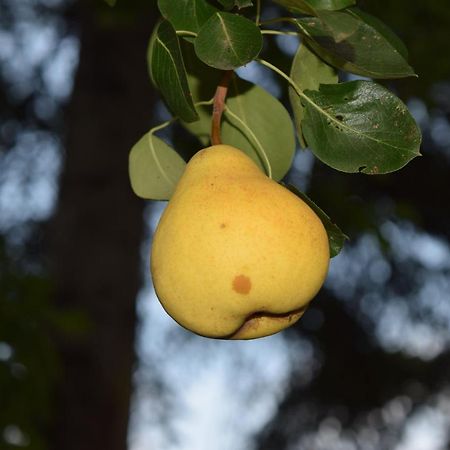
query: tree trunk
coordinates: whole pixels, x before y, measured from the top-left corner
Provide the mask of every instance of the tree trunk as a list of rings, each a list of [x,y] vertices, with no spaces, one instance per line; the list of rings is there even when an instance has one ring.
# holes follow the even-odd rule
[[[51,448],[55,450],[126,450],[132,372],[134,363],[135,301],[140,284],[140,249],[143,227],[142,215],[143,203],[135,197],[130,188],[128,178],[128,153],[131,147],[149,128],[153,99],[145,61],[147,42],[153,25],[152,6],[140,16],[140,23],[101,26],[92,1],[77,4],[76,14],[81,28],[81,56],[72,99],[68,109],[65,169],[61,178],[58,209],[52,226],[52,261],[56,287],[56,300],[59,308],[84,312],[90,323],[87,333],[58,338],[62,366],[60,382],[56,394],[54,429],[50,433]]]

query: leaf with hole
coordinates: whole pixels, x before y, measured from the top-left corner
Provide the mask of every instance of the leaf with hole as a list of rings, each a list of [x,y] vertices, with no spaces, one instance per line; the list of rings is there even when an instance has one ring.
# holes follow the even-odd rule
[[[169,200],[179,179],[184,171],[186,164],[184,160],[168,145],[164,141],[150,133],[147,133],[138,141],[132,149],[129,156],[129,175],[132,188],[136,195],[145,199],[164,200]]]
[[[338,170],[351,173],[361,172],[367,174],[382,174],[398,170],[420,154],[421,135],[416,123],[401,100],[384,87],[373,82],[365,81],[355,81],[331,85],[321,85],[319,91],[305,91],[306,99],[301,99],[306,111],[302,124],[303,133],[308,145],[321,161]]]
[[[158,0],[158,6],[160,11],[164,18],[170,22],[176,30],[183,30],[197,33],[201,27],[218,9],[206,0]]]
[[[414,72],[405,59],[404,52],[399,43],[399,38],[395,39],[386,31],[388,27],[381,27],[379,23],[358,12],[350,10],[343,11],[321,11],[319,17],[311,17],[295,19],[300,31],[306,38],[311,49],[328,63],[342,70],[364,76],[375,78],[399,78],[413,76]]]
[[[195,41],[195,51],[200,60],[212,67],[224,70],[231,70],[242,66],[248,63],[257,57],[262,47],[262,36],[258,27],[251,21],[241,16],[224,12],[214,13],[201,28]]]
[[[308,204],[318,216],[322,222],[326,231],[328,235],[330,252],[330,257],[333,258],[339,254],[344,245],[345,241],[349,239],[342,231],[319,206],[310,199],[307,195],[291,184],[284,185],[284,186]]]
[[[304,44],[300,44],[293,61],[290,74],[291,78],[302,91],[309,90],[318,90],[321,84],[334,84],[338,82],[338,77],[335,69],[331,67],[324,62]],[[289,95],[290,101],[294,115],[295,123],[298,137],[303,148],[307,147],[302,133],[302,122],[304,115],[304,108],[299,100],[298,96],[292,87],[289,87]]]
[[[148,62],[152,81],[160,91],[166,102],[169,108],[173,114],[188,122],[195,121],[198,117],[192,98],[187,81],[186,72],[180,48],[178,38],[172,25],[167,21],[163,21],[158,24],[151,38],[147,56],[151,58]]]

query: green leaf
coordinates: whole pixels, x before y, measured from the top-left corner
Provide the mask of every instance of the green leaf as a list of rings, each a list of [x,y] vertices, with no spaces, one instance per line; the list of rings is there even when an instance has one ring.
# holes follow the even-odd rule
[[[154,28],[151,35],[147,49],[147,66],[148,72],[152,83],[156,88],[157,86],[153,74],[152,66],[153,54],[154,48],[155,48],[159,25],[161,22],[160,20]]]
[[[318,216],[321,220],[328,235],[330,252],[330,257],[332,258],[338,255],[343,247],[345,240],[349,240],[348,236],[344,234],[341,230],[336,224],[332,222],[329,216],[305,194],[299,190],[294,186],[290,184],[283,185],[306,203]]]
[[[235,1],[233,0],[218,0],[218,1],[225,9],[230,10],[235,7]]]
[[[355,4],[355,0],[273,0],[277,3],[281,5],[290,11],[294,13],[302,14],[306,14],[314,16],[318,16],[318,11],[325,10],[340,10],[346,8]]]
[[[181,45],[187,72],[188,81],[194,102],[206,101],[212,99],[219,83],[223,76],[223,72],[208,66],[198,59],[196,55],[192,44],[183,41]],[[182,122],[182,125],[199,139],[204,146],[208,145],[210,141],[211,125],[211,114],[212,106],[197,106],[197,112],[199,117],[198,120],[190,123]]]
[[[218,1],[225,9],[230,10],[236,7],[240,9],[247,7],[253,6],[253,4],[252,0],[218,0]]]
[[[206,0],[158,0],[158,6],[160,11],[164,18],[170,22],[176,30],[183,30],[197,33],[201,27],[218,9],[214,7]]]
[[[116,5],[117,1],[118,0],[104,0],[110,7],[114,7]]]
[[[309,90],[318,90],[321,84],[334,84],[338,82],[338,77],[336,71],[331,67],[325,63],[312,52],[307,46],[300,44],[292,64],[290,75],[291,78],[302,91]],[[289,87],[289,95],[290,101],[294,115],[295,123],[298,137],[303,148],[307,147],[302,134],[302,122],[304,115],[304,108],[293,88]]]
[[[321,85],[319,91],[305,91],[306,95],[311,101],[303,101],[306,111],[302,124],[303,133],[308,144],[319,159],[335,169],[345,172],[360,172],[368,174],[381,174],[398,170],[420,154],[421,135],[416,123],[401,100],[384,87],[375,83],[361,80],[333,85]]]
[[[167,21],[162,21],[157,27],[151,39],[148,51],[149,63],[151,78],[154,83],[161,92],[171,112],[187,122],[195,121],[198,117],[195,107],[193,103],[187,80],[186,73],[177,35],[172,25]]]
[[[320,11],[320,18],[312,17],[295,19],[300,31],[307,37],[307,43],[312,49],[316,53],[328,63],[340,69],[360,75],[375,78],[400,78],[414,75],[414,71],[407,62],[404,55],[404,48],[400,46],[398,38],[394,39],[391,33],[387,32],[387,27],[380,27],[379,22],[358,12],[345,10],[347,11]]]
[[[238,121],[225,112],[224,119],[222,123],[221,134],[223,143],[239,148],[254,160],[265,173],[270,165],[272,178],[278,180],[282,179],[291,166],[295,150],[295,136],[290,116],[282,104],[275,98],[262,88],[246,81],[236,78],[231,82],[226,103],[227,107],[238,116]],[[198,121],[183,125],[191,132],[197,136],[204,145],[208,145],[210,139],[211,125],[211,106],[199,109],[200,117]],[[214,83],[211,83],[209,89],[213,90]],[[197,83],[201,84],[198,78]]]
[[[162,140],[150,133],[147,133],[138,141],[132,149],[129,156],[129,174],[132,188],[136,195],[145,199],[164,200],[168,200],[173,193],[177,183],[185,168],[186,164],[184,160],[169,146]]]
[[[276,180],[282,179],[291,166],[295,150],[295,136],[290,115],[278,100],[262,88],[249,82],[234,77],[230,85],[226,106],[239,117],[239,121],[232,117],[225,111],[225,119],[222,124],[222,143],[231,145],[244,151],[267,173],[268,166],[270,166],[272,178]]]
[[[341,10],[352,6],[357,2],[354,0],[307,0],[310,5],[317,10],[326,10],[330,11]]]
[[[299,14],[306,14],[314,16],[318,14],[314,9],[309,3],[308,1],[304,0],[274,0],[274,2],[279,4],[284,7],[288,10],[294,13]]]
[[[219,12],[210,17],[206,23],[202,26],[195,41],[195,51],[200,60],[212,67],[224,70],[234,69],[244,65],[256,58],[261,50],[262,46],[262,36],[259,28],[251,21],[241,16],[224,12]]]
[[[402,57],[406,60],[408,59],[408,50],[404,43],[401,40],[386,24],[376,17],[362,11],[358,8],[354,7],[347,10],[348,14],[358,17],[360,19],[375,30],[381,35],[390,43],[393,48],[397,50]]]

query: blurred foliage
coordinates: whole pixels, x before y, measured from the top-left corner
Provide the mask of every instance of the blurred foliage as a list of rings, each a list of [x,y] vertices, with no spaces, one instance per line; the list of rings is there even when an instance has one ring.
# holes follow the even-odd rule
[[[42,430],[49,426],[49,420],[51,416],[51,398],[52,386],[58,374],[58,364],[50,330],[54,327],[56,316],[49,303],[49,295],[51,287],[48,280],[41,276],[26,273],[6,255],[4,242],[0,239],[0,346],[3,350],[3,354],[0,358],[0,429],[4,431],[0,448],[17,448],[18,443],[27,443],[30,449],[42,450],[46,448],[41,436]],[[12,433],[10,445],[3,440],[7,438]],[[14,432],[16,426],[21,433]]]
[[[53,394],[55,382],[61,375],[59,359],[54,342],[56,335],[72,336],[82,336],[91,326],[83,313],[57,310],[51,302],[53,286],[46,276],[40,273],[34,274],[24,267],[23,261],[15,261],[7,251],[3,237],[0,236],[0,429],[4,433],[0,437],[0,448],[11,449],[24,446],[31,450],[47,450],[43,432],[51,426]]]

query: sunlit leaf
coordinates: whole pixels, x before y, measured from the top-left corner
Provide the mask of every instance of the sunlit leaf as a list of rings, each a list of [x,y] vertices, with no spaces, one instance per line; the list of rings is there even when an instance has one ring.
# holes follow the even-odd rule
[[[195,50],[198,57],[206,64],[213,67],[224,70],[234,69],[244,65],[256,58],[261,50],[262,46],[262,36],[259,28],[251,21],[241,16],[224,12],[213,14],[201,28],[195,41]]]
[[[308,90],[318,90],[321,84],[333,84],[338,82],[338,77],[336,71],[319,58],[306,46],[301,43],[293,60],[290,75],[291,79],[299,86],[302,91]],[[302,122],[304,115],[304,108],[292,87],[289,87],[289,96],[294,115],[297,134],[302,147],[306,147],[302,132]]]
[[[305,108],[305,114],[302,124],[303,133],[308,145],[319,159],[333,168],[346,172],[361,172],[367,174],[381,174],[398,170],[420,154],[421,135],[416,123],[401,100],[384,87],[375,83],[366,81],[355,81],[351,82],[331,85],[321,85],[319,91],[305,91],[310,101],[303,101]]]
[[[150,59],[149,64],[151,79],[161,92],[169,108],[173,114],[188,122],[196,120],[198,117],[192,99],[187,80],[186,73],[177,35],[172,25],[167,21],[162,21],[157,27],[150,40],[148,55]]]
[[[272,179],[281,180],[291,166],[295,150],[295,135],[290,116],[282,104],[274,97],[262,88],[246,81],[235,78],[230,85],[228,97],[226,104],[231,111],[239,117],[238,121],[226,113],[222,127],[222,139],[224,143],[232,145],[244,151],[267,173],[269,165],[272,175]]]
[[[129,174],[132,188],[136,195],[145,199],[164,200],[168,200],[174,191],[177,183],[183,172],[186,165],[185,161],[168,145],[164,141],[147,132],[135,145],[132,149],[129,156]]]
[[[290,184],[284,186],[304,201],[315,212],[322,222],[326,231],[328,235],[330,252],[330,257],[332,258],[338,255],[343,247],[345,240],[349,239],[347,235],[345,235],[337,225],[331,221],[330,217],[317,205],[305,194],[298,189],[294,186]]]

